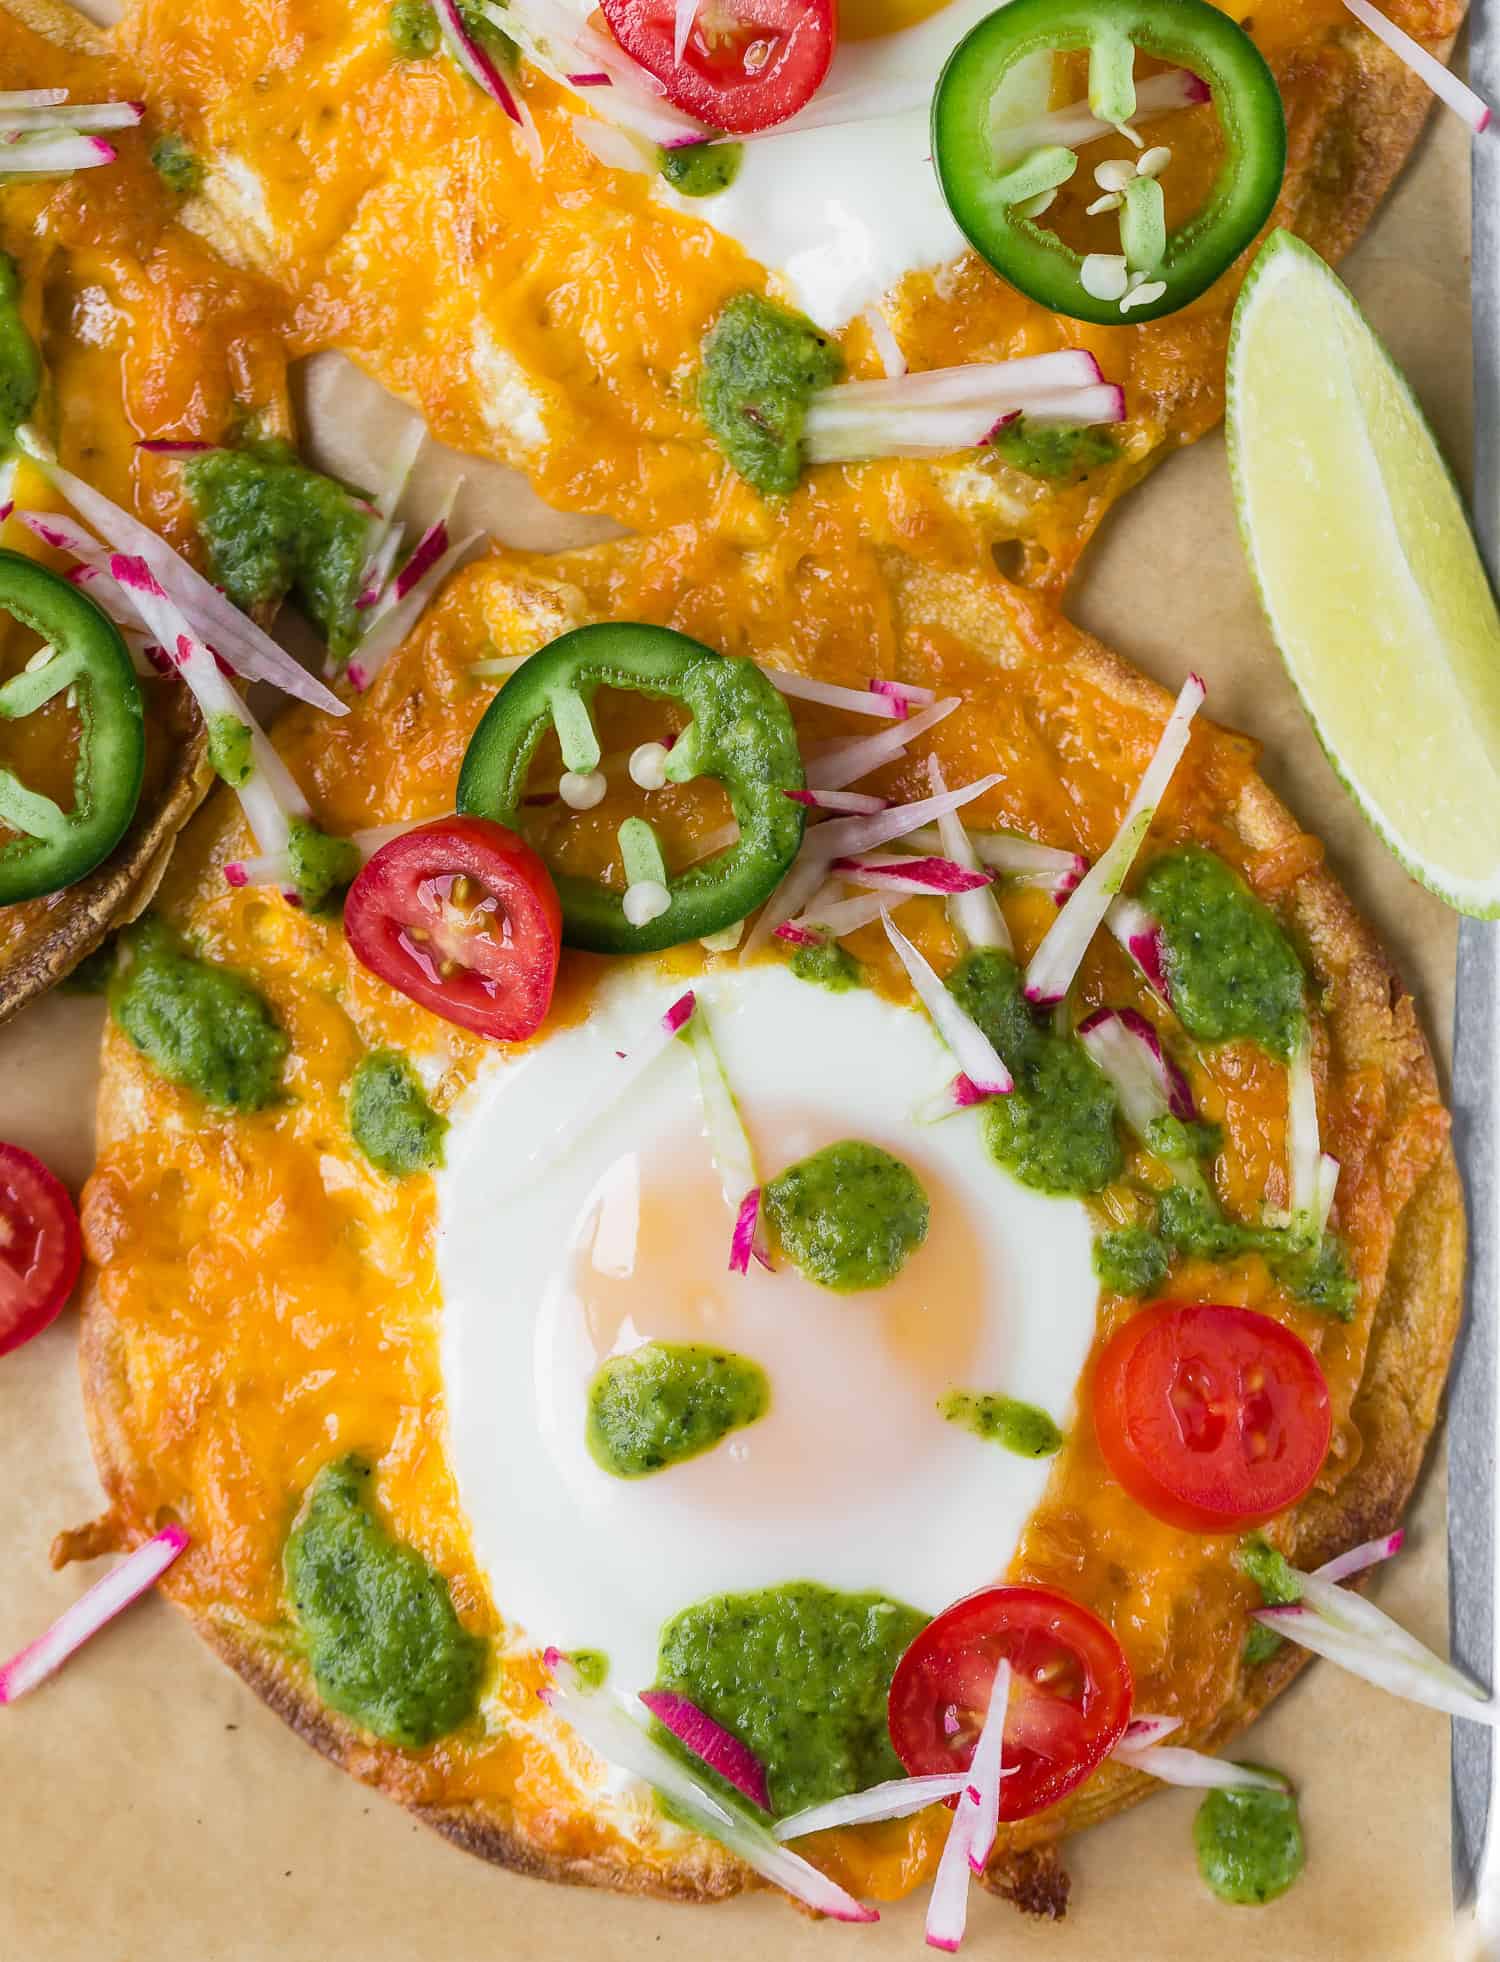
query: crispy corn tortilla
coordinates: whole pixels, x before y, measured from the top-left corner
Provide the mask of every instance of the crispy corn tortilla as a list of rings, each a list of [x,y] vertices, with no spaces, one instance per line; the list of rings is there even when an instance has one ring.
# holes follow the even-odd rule
[[[1432,1432],[1459,1311],[1464,1228],[1461,1194],[1433,1064],[1413,1003],[1337,882],[1314,858],[1277,901],[1323,1003],[1330,1056],[1384,1112],[1372,1174],[1390,1206],[1368,1279],[1367,1342],[1351,1408],[1358,1445],[1291,1516],[1284,1549],[1304,1567],[1393,1526],[1402,1514]],[[373,1741],[322,1705],[294,1645],[234,1602],[199,1596],[182,1601],[204,1638],[315,1748],[359,1777],[380,1786],[461,1847],[530,1875],[684,1899],[711,1900],[757,1882],[726,1852],[693,1837],[643,1856],[623,1839],[563,1847],[532,1829],[516,1806],[491,1796],[445,1801],[424,1767]],[[99,1117],[101,1188],[84,1209],[92,1250],[106,1268],[92,1276],[85,1299],[82,1367],[90,1430],[111,1514],[62,1554],[131,1542],[152,1530],[171,1486],[153,1460],[136,1392],[151,1365],[131,1331],[129,1283],[110,1271],[109,1251],[134,1230],[112,1168],[162,1133],[163,1111],[150,1069],[114,1031],[106,1037]],[[881,562],[895,650],[933,642],[993,663],[997,693],[1007,689],[1005,668],[1034,661],[1055,665],[1063,702],[1094,692],[1109,706],[1159,722],[1170,701],[1162,689],[1037,600],[985,574],[952,575],[885,557]],[[551,560],[493,558],[472,572],[494,648],[519,653],[609,606],[626,615],[659,560],[660,543],[627,541]],[[985,1883],[1032,1913],[1061,1914],[1068,1888],[1058,1841],[1145,1795],[1152,1781],[1107,1765],[1061,1808],[1006,1833]],[[452,700],[455,643],[477,615],[454,603],[418,634],[378,685],[374,712],[395,724],[403,747],[420,749],[425,704]],[[213,936],[211,884],[236,835],[234,813],[220,798],[195,823],[173,875],[166,908]],[[1309,841],[1288,810],[1246,766],[1231,802],[1215,815],[1226,839],[1256,854],[1305,853]],[[1193,1742],[1219,1749],[1289,1682],[1305,1658],[1290,1647],[1227,1695],[1194,1731]],[[744,612],[770,604],[774,582],[752,564],[744,569]],[[298,757],[310,755],[316,727],[299,712]],[[165,1255],[150,1270],[169,1285]],[[272,1597],[280,1582],[267,1573],[262,1594]]]

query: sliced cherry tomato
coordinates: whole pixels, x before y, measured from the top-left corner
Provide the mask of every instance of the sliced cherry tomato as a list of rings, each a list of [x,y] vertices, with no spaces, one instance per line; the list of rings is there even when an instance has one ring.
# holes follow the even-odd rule
[[[837,39],[836,0],[701,0],[679,65],[674,56],[676,0],[600,0],[607,22],[626,53],[661,84],[669,102],[711,130],[737,134],[756,131],[781,123],[805,106],[826,77]]]
[[[0,1142],[0,1356],[23,1345],[52,1323],[73,1291],[82,1267],[82,1241],[77,1213],[65,1187],[41,1161],[20,1147]]]
[[[1199,1531],[1224,1531],[1264,1521],[1299,1500],[1313,1484],[1328,1452],[1332,1421],[1327,1383],[1315,1358],[1299,1337],[1268,1315],[1235,1306],[1167,1302],[1134,1315],[1113,1337],[1099,1361],[1093,1384],[1094,1423],[1101,1451],[1114,1478],[1145,1508],[1168,1523]]]
[[[1129,1721],[1133,1691],[1130,1667],[1112,1631],[1097,1616],[1063,1593],[1038,1585],[1000,1585],[973,1593],[937,1616],[910,1645],[894,1673],[888,1705],[891,1741],[906,1770],[914,1776],[964,1770],[972,1759],[1000,1660],[1009,1661],[1013,1674],[1003,1740],[1002,1820],[1022,1819],[1055,1803],[1084,1779],[1115,1746]]]
[[[538,854],[515,833],[488,818],[441,818],[391,840],[373,855],[350,887],[344,906],[344,927],[354,955],[376,975],[434,1013],[480,1035],[507,1041],[526,1040],[542,1025],[552,1000],[561,943],[561,908],[550,874]]]

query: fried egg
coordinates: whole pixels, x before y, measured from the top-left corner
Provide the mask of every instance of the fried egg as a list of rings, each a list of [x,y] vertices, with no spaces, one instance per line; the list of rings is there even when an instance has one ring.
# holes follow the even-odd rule
[[[608,1086],[685,985],[651,962],[611,969],[586,1018],[514,1056],[493,1056],[453,1115],[446,1169],[437,1177],[443,1357],[450,1453],[476,1550],[500,1613],[534,1643],[605,1651],[617,1687],[638,1690],[655,1680],[660,1630],[678,1611],[712,1595],[806,1580],[849,1591],[875,1590],[930,1613],[1002,1573],[1048,1478],[1048,1463],[1020,1458],[944,1419],[938,1404],[953,1389],[1000,1392],[1046,1409],[1066,1430],[1094,1330],[1097,1294],[1085,1208],[1018,1186],[987,1156],[979,1112],[923,1123],[915,1113],[953,1069],[926,1017],[863,989],[835,995],[774,964],[716,970],[696,990],[765,1178],[830,1143],[853,1138],[881,1146],[915,1171],[931,1203],[928,1238],[883,1289],[832,1293],[778,1258],[775,1272],[728,1270],[731,1218],[714,1166],[689,1046],[674,1043],[618,1096]],[[628,1481],[604,1472],[586,1447],[589,1386],[599,1366],[648,1342],[708,1343],[759,1363],[771,1382],[769,1411],[710,1451]],[[547,1142],[577,1112],[598,1116],[561,1157]]]
[[[906,26],[860,34],[860,19],[871,7],[844,9],[841,39],[827,78],[810,106],[783,124],[746,140],[739,172],[729,188],[708,198],[684,198],[662,184],[662,201],[737,241],[772,274],[784,297],[826,331],[835,331],[879,301],[911,273],[940,268],[957,260],[968,249],[944,202],[931,161],[930,102],[940,71],[959,40],[993,10],[994,0],[954,0]],[[1049,78],[1028,70],[1021,86],[1043,92],[1030,108],[1045,109]],[[870,114],[883,103],[900,104],[887,114]]]

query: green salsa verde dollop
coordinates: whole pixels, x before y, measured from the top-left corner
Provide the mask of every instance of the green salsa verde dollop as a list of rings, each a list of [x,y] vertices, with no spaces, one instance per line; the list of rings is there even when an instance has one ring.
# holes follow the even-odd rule
[[[441,1166],[448,1121],[431,1108],[419,1078],[407,1059],[394,1049],[380,1049],[363,1056],[350,1082],[347,1105],[350,1134],[365,1156],[381,1171],[397,1178]]]
[[[802,469],[802,436],[812,396],[841,379],[843,359],[831,342],[808,318],[747,291],[730,298],[704,339],[698,406],[720,449],[734,469],[763,495],[788,495],[796,488]]]
[[[993,436],[987,444],[989,453],[1026,473],[1052,482],[1084,476],[1091,470],[1113,460],[1119,453],[1117,442],[1102,431],[1084,426],[1033,424],[1023,415]]]
[[[287,850],[291,881],[303,906],[313,912],[324,910],[335,895],[341,895],[359,873],[362,861],[358,847],[350,839],[325,833],[308,819],[297,817],[290,821]]]
[[[1235,1562],[1259,1590],[1266,1606],[1288,1606],[1302,1599],[1301,1575],[1261,1534],[1245,1536],[1236,1550]]]
[[[1019,1456],[1039,1459],[1056,1455],[1064,1441],[1063,1433],[1045,1409],[1001,1394],[955,1391],[945,1396],[938,1406],[945,1420],[962,1425],[984,1440],[995,1443]]]
[[[1224,861],[1207,850],[1183,847],[1153,861],[1142,880],[1136,897],[1161,923],[1173,1008],[1188,1032],[1204,1042],[1247,1037],[1284,1060],[1290,1057],[1303,1027],[1305,975],[1299,957],[1274,916]]]
[[[193,195],[201,188],[205,175],[202,163],[182,136],[175,131],[166,131],[153,142],[150,152],[151,165],[169,189],[184,197]]]
[[[1339,1320],[1352,1320],[1357,1308],[1359,1288],[1338,1235],[1327,1230],[1314,1242],[1296,1230],[1235,1222],[1225,1216],[1213,1195],[1201,1187],[1176,1185],[1157,1196],[1155,1226],[1136,1225],[1100,1234],[1093,1245],[1094,1272],[1108,1290],[1127,1295],[1148,1296],[1164,1283],[1175,1255],[1191,1255],[1221,1263],[1254,1253],[1262,1256],[1279,1282],[1302,1304]]]
[[[1272,1607],[1294,1604],[1302,1598],[1301,1575],[1285,1558],[1258,1533],[1241,1540],[1234,1561],[1259,1590],[1264,1605]],[[1256,1667],[1280,1651],[1285,1640],[1277,1631],[1258,1622],[1252,1622],[1247,1631],[1243,1652],[1245,1667]]]
[[[1304,1870],[1305,1849],[1296,1799],[1292,1794],[1261,1789],[1219,1789],[1212,1792],[1199,1808],[1193,1830],[1200,1874],[1217,1897],[1231,1904],[1261,1905],[1285,1893]]]
[[[395,0],[387,17],[388,32],[393,50],[400,59],[411,60],[428,57],[436,53],[441,41],[441,34],[436,15],[428,0]]]
[[[16,429],[28,420],[35,405],[42,383],[42,366],[39,353],[21,315],[19,271],[10,256],[0,250],[0,456],[12,446]]]
[[[359,624],[355,606],[368,548],[369,518],[346,488],[299,463],[286,443],[266,442],[240,450],[220,449],[188,460],[183,475],[216,583],[246,612],[292,595],[322,634],[335,658],[346,658],[358,639]]]
[[[610,1665],[608,1656],[605,1652],[595,1649],[579,1649],[569,1652],[568,1657],[578,1675],[581,1685],[588,1690],[596,1690],[602,1687],[608,1678]]]
[[[1295,1230],[1229,1221],[1210,1194],[1178,1185],[1162,1194],[1158,1205],[1157,1233],[1170,1250],[1218,1261],[1230,1260],[1248,1253],[1260,1253],[1276,1277],[1301,1303],[1340,1320],[1352,1320],[1358,1301],[1358,1281],[1349,1268],[1342,1245],[1336,1234],[1327,1231],[1313,1244]]]
[[[875,1593],[848,1594],[807,1581],[759,1591],[712,1597],[685,1610],[665,1625],[659,1647],[657,1686],[684,1695],[748,1744],[766,1768],[773,1811],[780,1816],[903,1775],[888,1735],[887,1702],[895,1666],[928,1619],[914,1609]]]
[[[806,1277],[838,1293],[864,1291],[887,1285],[928,1235],[929,1204],[921,1183],[909,1167],[876,1145],[847,1139],[828,1146],[785,1169],[764,1188],[764,1206],[784,1252]]]
[[[743,158],[743,145],[737,142],[713,142],[705,141],[659,149],[659,167],[662,178],[683,197],[703,198],[715,195],[727,189],[736,180]]]
[[[825,987],[833,993],[842,993],[865,985],[864,969],[857,959],[837,941],[829,939],[813,946],[797,946],[787,960],[791,971],[800,980]]]
[[[1009,1095],[993,1098],[984,1107],[985,1134],[992,1157],[1021,1182],[1048,1194],[1079,1196],[1099,1191],[1123,1172],[1125,1160],[1116,1125],[1117,1100],[1112,1087],[1079,1042],[1044,1025],[1024,999],[1021,973],[1015,961],[999,950],[983,949],[968,953],[948,978],[948,989],[988,1037],[1013,1074],[1015,1087]]]
[[[220,712],[209,716],[207,728],[209,763],[220,779],[234,789],[247,783],[253,771],[253,737],[249,726],[232,713]]]
[[[1171,1251],[1163,1240],[1148,1228],[1133,1226],[1101,1233],[1094,1241],[1092,1252],[1094,1270],[1104,1288],[1120,1295],[1145,1297],[1155,1292],[1165,1279],[1171,1265]]]
[[[649,1342],[626,1354],[608,1359],[594,1375],[589,1389],[586,1440],[593,1459],[610,1475],[627,1479],[647,1476],[713,1449],[730,1432],[756,1422],[770,1405],[770,1384],[764,1370],[752,1360],[704,1345]]]
[[[354,1454],[326,1466],[314,1480],[284,1550],[284,1569],[288,1598],[323,1702],[384,1740],[417,1750],[458,1727],[476,1711],[488,1644],[462,1626],[453,1607],[448,1582],[415,1549],[394,1538],[374,1512],[371,1463]]]
[[[232,969],[191,955],[160,921],[148,920],[123,938],[129,959],[117,972],[110,988],[110,1010],[118,1026],[163,1076],[219,1108],[247,1112],[262,1109],[278,1097],[289,1041],[268,1003],[249,980]]]

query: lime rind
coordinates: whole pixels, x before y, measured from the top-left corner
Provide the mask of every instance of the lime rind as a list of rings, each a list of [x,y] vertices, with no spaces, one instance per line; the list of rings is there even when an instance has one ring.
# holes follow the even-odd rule
[[[1309,247],[1279,230],[1258,254],[1236,307],[1228,354],[1228,449],[1238,523],[1258,595],[1287,670],[1333,768],[1371,826],[1413,877],[1457,909],[1483,917],[1500,917],[1500,620],[1456,487],[1411,390],[1340,281]]]

